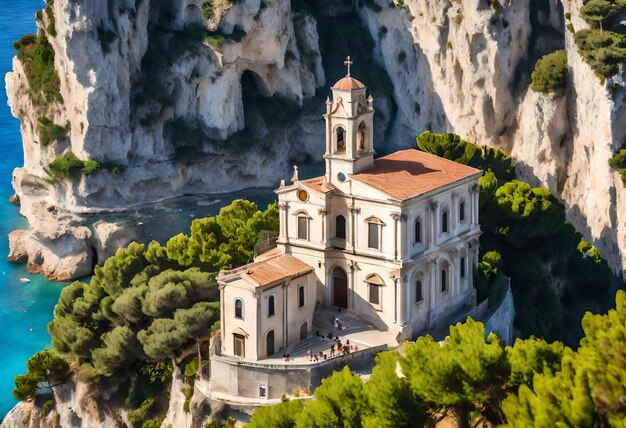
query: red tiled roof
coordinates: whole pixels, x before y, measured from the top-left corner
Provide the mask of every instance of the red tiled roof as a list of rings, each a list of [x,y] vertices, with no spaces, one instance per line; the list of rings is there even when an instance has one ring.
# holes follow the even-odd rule
[[[332,89],[336,89],[350,91],[350,90],[359,89],[365,88],[365,85],[360,81],[349,76],[346,76],[338,81],[333,85]]]
[[[290,255],[284,254],[280,254],[273,257],[263,259],[230,271],[222,272],[219,276],[223,278],[232,274],[238,274],[256,284],[256,287],[261,287],[275,283],[288,278],[302,275],[313,271],[312,267],[298,259]]]
[[[324,194],[332,191],[333,187],[323,181],[325,176],[317,177],[305,180],[300,181],[301,184],[313,190]]]
[[[410,199],[444,186],[472,176],[480,172],[480,170],[427,153],[414,149],[399,151],[389,155],[375,160],[372,168],[358,174],[354,174],[351,178],[364,183],[385,193],[396,200],[402,201]]]

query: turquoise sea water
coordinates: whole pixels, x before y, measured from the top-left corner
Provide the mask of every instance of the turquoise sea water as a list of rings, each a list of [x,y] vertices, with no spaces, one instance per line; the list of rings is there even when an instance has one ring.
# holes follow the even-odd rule
[[[12,43],[24,34],[35,30],[34,15],[37,9],[42,7],[43,2],[39,0],[0,0],[0,74],[1,78],[0,103],[0,151],[1,155],[0,168],[0,294],[2,301],[0,305],[0,418],[16,403],[11,394],[14,374],[25,372],[25,362],[31,354],[49,345],[50,339],[45,326],[51,318],[54,305],[62,288],[62,284],[52,283],[37,275],[28,274],[24,265],[9,264],[6,260],[8,252],[7,234],[12,230],[25,226],[26,222],[20,217],[18,208],[7,201],[12,194],[11,179],[12,170],[23,163],[22,145],[19,130],[19,122],[10,115],[4,88],[4,76],[11,68],[11,60],[14,54]],[[23,284],[18,281],[24,276],[32,280],[29,284]]]

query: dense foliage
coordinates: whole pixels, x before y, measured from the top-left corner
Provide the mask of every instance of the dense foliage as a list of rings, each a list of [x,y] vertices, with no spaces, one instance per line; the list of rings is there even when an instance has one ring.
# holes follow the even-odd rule
[[[34,105],[46,106],[53,102],[63,102],[60,92],[60,80],[54,65],[55,54],[45,35],[36,36],[29,33],[13,44],[17,52],[17,58],[21,62],[29,84],[31,99]]]
[[[40,144],[45,147],[52,141],[60,140],[67,137],[68,131],[65,127],[59,125],[52,122],[49,118],[43,116],[38,119],[38,125]]]
[[[544,93],[557,93],[563,90],[568,72],[567,53],[563,50],[557,50],[549,54],[545,55],[538,60],[531,75],[531,82],[530,87],[532,90]]]
[[[516,315],[515,324],[524,337],[534,335],[554,340],[561,340],[574,345],[583,333],[574,327],[587,309],[604,310],[607,299],[611,273],[606,263],[601,259],[588,256],[589,250],[578,250],[581,237],[565,219],[564,208],[547,189],[533,188],[526,183],[514,179],[514,168],[511,164],[511,160],[498,150],[481,148],[451,133],[439,134],[423,132],[417,140],[420,149],[485,170],[479,182],[480,199],[481,245],[482,261],[475,276],[479,298],[501,296],[506,285],[502,273],[510,278],[515,300]],[[565,285],[558,294],[553,286],[555,282]],[[493,267],[494,262],[492,250],[501,256]]]
[[[88,175],[94,172],[100,168],[100,166],[97,161],[90,159],[85,161],[81,160],[73,154],[73,152],[69,151],[52,161],[45,170],[51,178],[52,182],[64,180],[69,178],[74,174],[78,172]]]
[[[255,203],[236,199],[230,206],[222,208],[218,216],[193,220],[190,236],[180,234],[171,238],[164,247],[154,241],[147,245],[134,243],[120,250],[101,267],[97,266],[89,284],[77,281],[64,288],[54,311],[54,320],[48,325],[54,348],[79,365],[81,374],[88,377],[109,377],[130,373],[146,361],[156,362],[173,357],[203,337],[210,336],[211,327],[219,318],[219,304],[215,276],[218,271],[248,262],[262,230],[277,230],[278,220],[276,206],[272,205],[264,212],[259,212]]]
[[[626,37],[615,29],[626,13],[626,0],[588,0],[580,9],[581,16],[594,28],[578,31],[575,35],[575,41],[582,58],[587,62],[602,81],[618,72],[620,65],[626,63]]]
[[[626,294],[621,290],[616,297],[617,306],[606,315],[586,314],[582,322],[585,334],[576,352],[559,342],[551,343],[536,338],[518,339],[512,347],[503,348],[493,332],[486,337],[483,325],[468,318],[467,322],[450,327],[450,333],[443,344],[436,343],[430,336],[425,336],[397,351],[378,354],[373,372],[368,382],[363,382],[359,376],[351,374],[347,368],[322,381],[322,385],[316,390],[312,401],[286,401],[274,406],[259,409],[253,416],[249,427],[352,427],[402,427],[431,426],[445,417],[456,419],[461,427],[479,426],[482,421],[514,427],[591,426],[623,426],[626,410],[623,405],[626,387]]]
[[[26,362],[27,369],[27,373],[23,375],[17,375],[15,378],[15,387],[13,390],[13,394],[17,399],[24,400],[34,396],[39,389],[51,389],[58,385],[68,381],[71,374],[69,364],[62,358],[52,351],[47,349],[37,353]]]
[[[575,33],[575,41],[582,57],[591,67],[597,76],[602,79],[607,78],[615,74],[619,71],[619,67],[626,62],[626,36],[615,32],[592,29],[584,29]]]
[[[613,156],[609,159],[608,163],[611,168],[617,171],[621,174],[622,182],[626,187],[626,149],[622,149],[618,152],[613,154]]]

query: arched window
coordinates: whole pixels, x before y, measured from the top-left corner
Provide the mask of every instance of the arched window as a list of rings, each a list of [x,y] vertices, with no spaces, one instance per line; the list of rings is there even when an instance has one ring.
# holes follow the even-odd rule
[[[336,152],[345,152],[346,148],[345,133],[345,131],[343,127],[340,126],[336,128],[335,135]]]
[[[240,299],[235,299],[234,306],[235,319],[236,318],[243,319],[243,301]]]
[[[460,259],[460,278],[465,278],[466,274],[466,257],[464,256],[463,255]]]
[[[440,279],[441,283],[441,293],[446,292],[449,288],[449,263],[445,260],[441,265],[441,275]]]
[[[267,302],[268,308],[268,317],[275,315],[275,299],[274,295],[270,295],[268,298]]]
[[[375,305],[380,306],[382,301],[382,287],[384,286],[384,282],[380,276],[376,274],[370,274],[365,280],[368,286],[368,299],[371,304]]]
[[[360,152],[366,150],[365,138],[366,132],[366,126],[364,122],[361,122],[361,123],[358,128],[357,137],[357,150]]]
[[[448,223],[449,217],[448,219],[449,215],[447,208],[442,209],[441,218],[441,233],[447,233],[449,229],[449,225]]]
[[[421,217],[417,217],[415,221],[414,228],[415,226],[414,237],[414,241],[416,244],[422,242],[422,224]]]
[[[297,235],[298,239],[308,240],[308,224],[309,220],[307,216],[303,214],[299,214],[297,218]]]
[[[464,222],[466,217],[465,208],[466,210],[466,204],[464,200],[461,200],[459,204],[459,222]]]
[[[305,287],[302,285],[301,284],[298,288],[298,305],[299,307],[303,307],[305,303]]]
[[[418,279],[415,283],[415,302],[418,303],[423,301],[423,288],[422,281]]]
[[[336,238],[345,239],[346,237],[346,221],[344,216],[340,215],[339,214],[336,218],[336,222],[335,233]]]

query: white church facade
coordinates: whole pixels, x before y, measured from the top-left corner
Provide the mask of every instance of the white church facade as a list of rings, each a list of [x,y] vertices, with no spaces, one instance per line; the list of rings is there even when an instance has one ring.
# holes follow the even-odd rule
[[[399,342],[432,328],[463,308],[475,305],[475,293],[472,281],[472,270],[478,261],[480,228],[478,214],[478,180],[481,174],[479,170],[413,149],[404,150],[376,159],[373,137],[373,99],[367,96],[365,85],[348,74],[332,87],[332,100],[326,101],[325,175],[301,181],[296,170],[290,184],[282,183],[276,191],[280,213],[280,229],[276,247],[258,256],[251,264],[229,271],[221,272],[218,278],[221,295],[221,354],[257,362],[276,354],[313,334],[313,319],[316,308],[323,307],[355,313],[382,331],[392,332]]]

